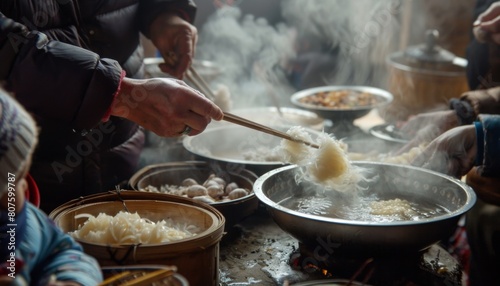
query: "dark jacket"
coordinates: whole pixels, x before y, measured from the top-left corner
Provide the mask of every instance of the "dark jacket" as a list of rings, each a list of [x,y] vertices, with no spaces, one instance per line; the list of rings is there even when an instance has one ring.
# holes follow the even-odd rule
[[[469,88],[472,90],[479,89],[486,89],[500,85],[500,48],[498,45],[491,43],[481,43],[477,41],[472,33],[472,28],[471,31],[471,41],[467,47],[466,54],[468,61],[467,69],[466,69]],[[498,0],[477,0],[475,6],[473,13],[473,19],[477,19],[479,15],[486,11],[493,3],[498,2]]]
[[[33,115],[41,129],[39,143],[34,155],[30,172],[39,186],[41,194],[41,208],[47,211],[73,198],[111,189],[129,178],[135,170],[144,139],[144,134],[137,125],[125,119],[112,117],[106,123],[102,120],[108,111],[125,71],[128,77],[143,77],[142,54],[139,35],[140,31],[147,36],[150,23],[162,12],[171,11],[193,21],[195,14],[195,4],[188,0],[122,0],[118,1],[94,0],[1,0],[0,7],[0,80]]]

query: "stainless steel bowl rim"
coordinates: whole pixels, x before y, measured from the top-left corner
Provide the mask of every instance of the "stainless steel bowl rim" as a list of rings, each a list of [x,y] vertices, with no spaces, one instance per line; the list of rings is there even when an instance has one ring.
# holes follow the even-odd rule
[[[183,145],[185,149],[194,154],[198,154],[209,159],[216,160],[222,160],[226,162],[238,164],[253,165],[267,165],[286,164],[286,163],[278,161],[252,161],[240,160],[222,157],[218,156],[214,156],[211,154],[201,154],[192,148],[191,140],[195,140],[194,136],[190,136],[183,139]],[[222,127],[217,127],[209,130],[215,130],[227,128],[224,126],[220,126]],[[210,131],[206,131],[204,132],[208,132]]]
[[[405,56],[403,52],[398,52],[388,56],[386,59],[387,64],[397,69],[404,71],[426,75],[434,76],[449,77],[454,77],[465,76],[465,68],[461,71],[439,71],[414,67],[409,66],[399,62],[397,60]]]
[[[280,111],[284,113],[296,114],[302,116],[312,119],[316,119],[321,120],[323,119],[316,114],[316,113],[300,109],[287,107],[280,107]],[[278,108],[276,107],[269,107],[263,106],[265,107],[256,107],[242,108],[236,109],[231,113],[237,114],[240,112],[250,112],[248,111],[257,112],[265,112],[278,113]]]
[[[368,86],[355,86],[341,85],[339,86],[323,86],[305,89],[299,91],[295,93],[291,96],[291,102],[297,106],[311,110],[330,111],[343,112],[354,111],[369,110],[386,105],[393,101],[394,97],[391,93],[385,90],[379,88]],[[349,90],[363,92],[367,92],[384,98],[385,101],[374,105],[357,107],[345,109],[337,108],[330,108],[317,105],[307,104],[301,103],[298,99],[320,92],[333,91],[337,91],[339,90]]]
[[[216,156],[211,155],[213,154],[202,154],[193,148],[191,142],[192,140],[196,140],[196,136],[188,136],[183,139],[182,143],[185,149],[194,154],[201,155],[209,159],[214,160],[218,160],[237,164],[254,165],[258,165],[271,166],[279,164],[288,165],[288,163],[280,161],[261,161],[241,160],[224,157]],[[234,125],[232,126],[221,126],[208,129],[203,133],[213,132],[217,132],[218,130],[222,130],[230,128],[247,128],[235,125]],[[311,128],[304,127],[307,131],[311,133],[319,136],[320,132]],[[291,126],[282,126],[285,127],[293,127]]]
[[[388,132],[383,132],[385,128],[393,124],[389,124],[385,123],[383,124],[378,125],[371,127],[368,131],[369,133],[375,137],[386,141],[400,143],[405,144],[409,142],[409,140],[407,139],[403,139],[391,136]]]
[[[258,199],[266,205],[266,206],[285,213],[300,217],[323,222],[349,225],[372,226],[376,227],[383,226],[399,226],[418,225],[450,219],[469,210],[473,206],[476,201],[476,196],[472,189],[459,180],[453,177],[426,169],[405,165],[400,165],[403,167],[418,170],[422,170],[440,177],[446,178],[461,185],[469,190],[466,203],[459,208],[444,215],[413,221],[372,222],[349,220],[336,218],[332,218],[308,214],[286,208],[269,199],[264,193],[262,189],[262,184],[270,177],[276,174],[290,169],[294,169],[300,167],[297,165],[288,165],[270,171],[259,177],[254,184],[254,192]],[[398,164],[392,164],[364,161],[356,161],[356,164],[381,165],[394,166],[398,166]]]
[[[141,182],[151,176],[153,176],[166,171],[168,167],[177,168],[184,168],[188,169],[193,168],[199,168],[197,169],[205,168],[210,169],[210,165],[206,162],[200,161],[187,161],[183,162],[170,162],[162,164],[150,165],[153,167],[157,166],[161,168],[166,167],[163,169],[159,169],[153,172],[147,174],[137,181],[137,186],[132,186],[138,189]],[[243,197],[238,198],[227,201],[219,201],[207,203],[210,205],[213,206],[219,206],[230,205],[234,204],[243,203],[255,197],[253,190],[249,190],[249,194]],[[256,179],[257,177],[254,173],[248,170],[244,169],[245,175],[242,175],[243,178],[250,180]],[[147,190],[143,192],[148,192]]]

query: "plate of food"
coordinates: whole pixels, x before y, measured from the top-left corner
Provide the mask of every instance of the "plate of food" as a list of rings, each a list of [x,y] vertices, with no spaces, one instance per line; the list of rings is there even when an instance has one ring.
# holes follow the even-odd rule
[[[322,86],[298,91],[291,96],[291,103],[298,107],[315,113],[319,116],[326,119],[332,120],[334,123],[338,121],[352,121],[367,114],[372,110],[376,108],[382,107],[393,101],[393,95],[388,91],[378,88],[366,86]]]

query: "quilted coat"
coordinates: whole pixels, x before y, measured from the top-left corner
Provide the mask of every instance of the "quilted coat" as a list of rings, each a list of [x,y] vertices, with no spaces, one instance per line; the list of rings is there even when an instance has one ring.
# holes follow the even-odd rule
[[[0,8],[0,81],[32,114],[40,127],[39,144],[35,152],[30,172],[38,184],[41,195],[41,209],[48,211],[69,200],[82,196],[111,189],[127,180],[135,170],[144,139],[143,130],[136,124],[122,118],[115,117],[105,120],[114,96],[118,89],[123,76],[139,78],[143,76],[143,50],[140,44],[140,32],[148,38],[148,28],[155,17],[164,12],[173,12],[192,22],[197,8],[190,0],[1,0]]]

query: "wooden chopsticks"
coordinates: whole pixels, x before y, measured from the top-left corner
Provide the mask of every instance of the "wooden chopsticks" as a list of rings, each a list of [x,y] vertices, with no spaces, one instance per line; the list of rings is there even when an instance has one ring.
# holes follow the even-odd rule
[[[224,112],[223,120],[243,126],[249,128],[266,133],[272,135],[285,139],[296,142],[302,143],[311,147],[316,148],[320,147],[316,144],[299,139],[293,137],[288,134],[272,128],[265,126],[253,121],[240,117],[230,113]]]
[[[187,73],[186,74],[187,79],[194,85],[195,85],[197,89],[204,93],[210,100],[214,101],[216,97],[214,93],[211,89],[209,85],[204,79],[205,78],[201,77],[194,67],[190,66]]]
[[[146,286],[154,284],[152,283],[161,281],[166,278],[175,274],[175,271],[171,269],[161,269],[147,274],[141,277],[135,279],[124,284],[122,285],[125,286]]]
[[[249,128],[259,131],[263,132],[285,139],[296,142],[302,143],[315,148],[319,148],[319,146],[313,143],[298,139],[291,136],[285,133],[244,118],[234,115],[230,113],[224,112],[223,120],[243,126]],[[214,101],[215,95],[206,81],[199,74],[196,69],[191,66],[186,74],[189,81],[193,84],[211,100]]]
[[[166,278],[175,274],[177,270],[173,269],[160,269],[141,275],[141,271],[137,271],[133,270],[125,271],[109,278],[100,283],[99,286],[115,285],[126,286],[146,286],[151,285],[155,282],[159,282]]]

